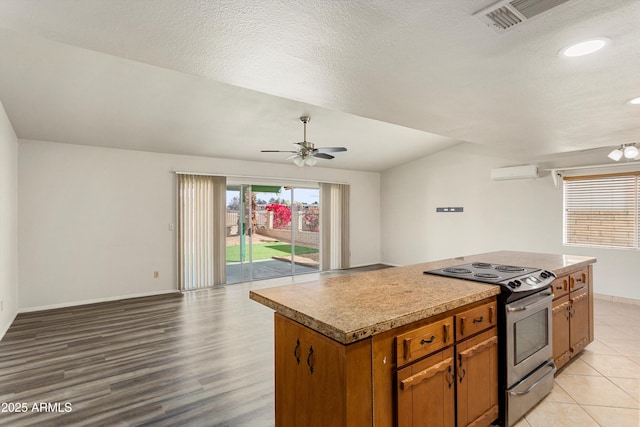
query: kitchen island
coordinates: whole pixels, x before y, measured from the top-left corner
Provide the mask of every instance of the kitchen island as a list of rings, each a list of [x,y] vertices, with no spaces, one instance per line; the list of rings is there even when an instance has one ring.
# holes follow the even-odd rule
[[[483,262],[536,267],[555,272],[559,279],[585,272],[583,282],[589,290],[592,285],[591,268],[594,258],[521,252],[501,251],[319,280],[314,282],[263,289],[250,292],[252,299],[276,311],[274,329],[275,333],[276,425],[373,426],[413,425],[411,420],[429,417],[434,425],[460,425],[488,425],[497,418],[497,366],[496,297],[500,292],[500,287],[481,283],[423,274],[424,271],[470,262]],[[587,343],[593,339],[592,316],[592,291],[583,299],[587,304]],[[426,394],[422,387],[429,387],[427,394],[431,400],[423,405],[413,405],[414,393]]]

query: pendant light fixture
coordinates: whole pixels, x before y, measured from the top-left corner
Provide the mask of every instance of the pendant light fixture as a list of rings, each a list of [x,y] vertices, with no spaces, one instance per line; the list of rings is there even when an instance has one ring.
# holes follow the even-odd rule
[[[615,161],[620,161],[623,157],[628,160],[640,160],[640,152],[637,147],[635,143],[631,144],[622,144],[620,147],[613,150],[608,154],[609,158]]]

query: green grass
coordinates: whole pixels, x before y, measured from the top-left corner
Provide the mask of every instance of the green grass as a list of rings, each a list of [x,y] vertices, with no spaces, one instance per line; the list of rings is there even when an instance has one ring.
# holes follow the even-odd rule
[[[291,245],[277,242],[278,243],[262,243],[252,245],[252,256],[253,260],[257,260],[270,259],[275,256],[287,256],[291,255]],[[240,262],[240,246],[228,246],[226,249],[226,262]],[[295,255],[302,255],[314,253],[318,253],[318,249],[295,245]],[[248,260],[249,253],[249,249],[247,245],[245,256],[245,261]]]

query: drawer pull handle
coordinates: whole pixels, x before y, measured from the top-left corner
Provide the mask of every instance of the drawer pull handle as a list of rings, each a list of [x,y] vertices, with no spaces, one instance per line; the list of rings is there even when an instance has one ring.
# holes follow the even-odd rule
[[[435,339],[435,335],[434,337],[433,334],[429,340],[423,339],[420,342],[421,345],[428,344],[432,343]]]
[[[459,357],[459,380],[461,384],[463,380],[466,375],[466,371],[463,366],[463,358],[461,357]]]
[[[293,353],[298,365],[300,364],[300,353],[299,355],[300,340],[298,339]]]
[[[551,368],[551,370],[533,384],[523,391],[515,392],[517,391],[509,391],[508,394],[512,396],[519,396],[527,394],[533,390],[536,386],[544,381],[548,377],[554,374],[557,370],[555,365],[551,360],[545,364],[545,368]]]
[[[307,359],[307,363],[309,367],[311,375],[312,374],[314,373],[314,371],[315,358],[313,355],[314,351],[312,346],[311,345],[310,350]]]
[[[473,321],[474,325],[476,323],[480,323],[484,321],[483,316],[478,317],[480,318],[475,318]]]

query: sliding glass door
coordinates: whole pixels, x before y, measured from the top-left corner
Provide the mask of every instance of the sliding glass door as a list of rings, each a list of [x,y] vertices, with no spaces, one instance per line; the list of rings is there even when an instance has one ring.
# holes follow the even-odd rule
[[[319,271],[319,188],[302,188],[291,186],[266,185],[246,183],[229,183],[227,187],[226,240],[227,262],[227,283],[233,283],[315,272]]]

